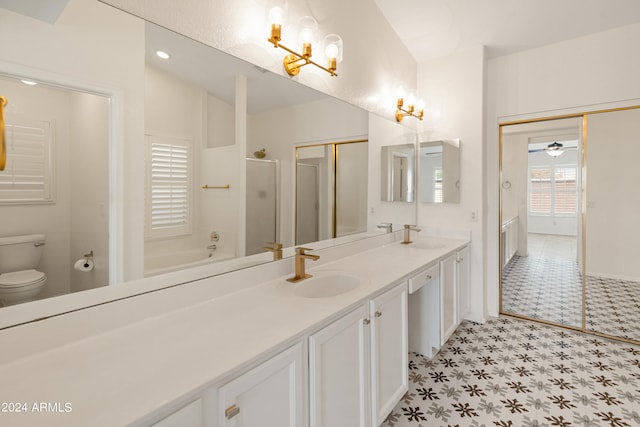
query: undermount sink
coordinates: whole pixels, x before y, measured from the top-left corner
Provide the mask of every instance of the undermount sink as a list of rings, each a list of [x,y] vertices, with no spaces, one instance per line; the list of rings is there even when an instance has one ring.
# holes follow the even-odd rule
[[[350,291],[361,285],[364,281],[359,277],[345,272],[337,271],[315,271],[312,276],[299,282],[294,285],[293,293],[297,296],[308,298],[323,298],[336,296]]]
[[[425,249],[437,249],[441,248],[445,246],[444,242],[437,239],[429,238],[420,238],[413,241],[412,243],[408,244],[408,246],[416,248]]]

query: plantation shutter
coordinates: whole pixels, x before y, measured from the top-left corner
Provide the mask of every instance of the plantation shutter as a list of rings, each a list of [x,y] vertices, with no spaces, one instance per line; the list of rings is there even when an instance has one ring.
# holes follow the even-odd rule
[[[6,122],[5,131],[7,154],[7,161],[5,170],[0,172],[0,203],[7,204],[32,203],[45,203],[53,201],[52,152],[53,139],[52,122],[27,119],[16,119]]]
[[[190,212],[191,196],[191,167],[192,145],[190,140],[147,135],[147,218],[146,225],[147,237],[153,238],[174,236],[188,234],[191,230]]]

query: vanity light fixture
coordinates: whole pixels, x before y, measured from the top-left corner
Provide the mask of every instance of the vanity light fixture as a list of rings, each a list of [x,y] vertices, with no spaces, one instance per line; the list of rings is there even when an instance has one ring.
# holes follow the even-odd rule
[[[415,106],[411,101],[407,106],[405,110],[404,105],[404,100],[401,96],[397,100],[397,108],[395,113],[395,117],[397,122],[401,122],[403,118],[409,116],[417,118],[422,121],[424,114],[424,108],[421,101],[420,101],[416,110]]]
[[[274,48],[279,47],[290,53],[283,58],[284,70],[291,76],[295,76],[299,74],[301,67],[311,64],[327,72],[332,76],[336,76],[337,63],[342,61],[343,40],[338,34],[330,34],[324,37],[322,44],[328,63],[327,68],[311,60],[312,54],[312,46],[317,28],[317,22],[312,16],[305,16],[300,19],[298,26],[299,40],[302,45],[302,53],[299,53],[281,44],[282,21],[284,14],[284,8],[280,7],[273,7],[268,15],[271,22],[271,33],[268,41],[273,44]]]
[[[553,142],[546,147],[545,150],[547,154],[553,157],[557,157],[563,154],[563,144],[557,142]]]

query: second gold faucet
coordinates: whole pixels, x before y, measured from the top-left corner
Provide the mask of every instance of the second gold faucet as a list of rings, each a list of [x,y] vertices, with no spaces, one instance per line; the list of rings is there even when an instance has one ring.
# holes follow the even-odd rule
[[[316,261],[320,258],[318,255],[314,255],[305,253],[307,251],[312,250],[312,249],[301,247],[297,247],[295,250],[295,276],[291,278],[287,279],[287,281],[295,283],[303,280],[312,276],[306,273],[305,269],[305,265],[306,259],[310,259]]]

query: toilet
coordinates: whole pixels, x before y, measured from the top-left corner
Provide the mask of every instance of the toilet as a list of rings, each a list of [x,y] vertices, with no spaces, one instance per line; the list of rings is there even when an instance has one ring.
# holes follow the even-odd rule
[[[17,236],[0,237],[0,304],[6,306],[31,301],[42,291],[47,279],[44,273],[36,270],[39,263],[45,244],[45,234],[33,234]]]

